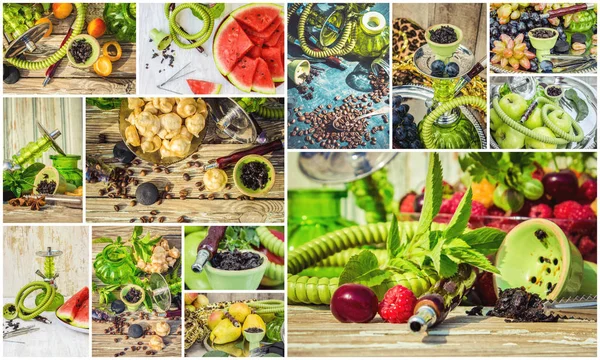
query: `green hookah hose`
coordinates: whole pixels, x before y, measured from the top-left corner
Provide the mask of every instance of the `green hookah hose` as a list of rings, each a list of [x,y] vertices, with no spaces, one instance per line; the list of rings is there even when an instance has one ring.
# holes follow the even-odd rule
[[[24,286],[17,295],[15,302],[19,318],[23,320],[30,320],[38,316],[48,308],[53,303],[56,293],[56,289],[48,283],[41,281],[34,281]],[[37,290],[44,290],[45,295],[40,304],[33,308],[29,308],[24,305],[24,301],[30,294]]]
[[[171,13],[170,10],[170,3],[166,3],[164,8],[165,10],[165,14],[169,22],[169,26],[170,32],[173,37],[173,42],[182,49],[193,49],[198,47],[205,43],[210,37],[214,28],[214,19],[205,5],[194,3],[186,3],[178,5]],[[195,34],[188,34],[180,27],[176,20],[177,14],[186,9],[190,9],[200,16],[200,18],[203,22],[203,27]],[[189,43],[183,43],[179,38],[179,36],[187,40],[195,42]]]
[[[285,304],[282,300],[271,299],[269,300],[254,301],[247,303],[248,306],[254,309],[254,313],[259,315],[264,314],[271,314],[282,313],[284,312]]]
[[[265,119],[283,119],[285,114],[285,111],[283,107],[278,107],[268,106],[264,104],[259,106],[258,111],[257,109],[256,114]]]
[[[315,58],[323,58],[331,56],[343,56],[351,52],[356,44],[356,19],[352,19],[345,25],[341,36],[333,47],[326,47],[320,51],[312,50],[306,41],[305,34],[305,25],[313,5],[312,3],[308,3],[302,12],[298,22],[298,39],[300,43],[300,47],[307,56]],[[291,14],[300,7],[299,6],[293,6],[288,13],[288,24]],[[289,41],[293,43],[295,39],[290,35],[288,34]]]
[[[495,97],[492,102],[493,108],[502,120],[502,121],[515,130],[525,135],[541,142],[549,144],[562,145],[568,144],[570,142],[580,142],[584,137],[583,130],[579,124],[573,119],[571,119],[571,123],[577,135],[572,135],[565,132],[556,126],[548,117],[549,112],[562,109],[548,99],[541,97],[536,100],[542,105],[542,119],[544,124],[553,131],[557,138],[553,138],[537,133],[515,121],[502,110],[499,104],[498,97]]]
[[[43,60],[35,61],[30,61],[17,58],[18,57],[4,59],[10,64],[18,68],[30,70],[38,70],[45,69],[61,60],[66,54],[75,36],[79,35],[82,31],[84,27],[87,7],[87,4],[75,3],[77,14],[72,27],[72,33],[67,42],[53,54]]]
[[[470,105],[486,113],[487,113],[487,105],[485,100],[475,96],[462,96],[446,102],[439,106],[423,119],[423,126],[422,135],[425,147],[429,149],[436,148],[433,136],[433,125],[436,120],[445,113],[460,106],[466,105]]]

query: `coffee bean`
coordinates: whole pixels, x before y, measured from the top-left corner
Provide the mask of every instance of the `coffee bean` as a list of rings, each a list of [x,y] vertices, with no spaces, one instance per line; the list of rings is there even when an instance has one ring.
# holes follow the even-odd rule
[[[116,212],[119,212],[120,210],[120,209],[118,205],[114,205],[114,207],[113,207]]]
[[[189,181],[191,178],[189,174],[185,173],[183,174],[183,178],[185,181]]]

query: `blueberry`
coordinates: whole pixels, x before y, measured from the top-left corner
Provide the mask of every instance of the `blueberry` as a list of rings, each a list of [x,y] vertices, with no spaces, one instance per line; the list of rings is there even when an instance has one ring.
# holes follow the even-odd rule
[[[512,28],[517,28],[518,25],[518,21],[516,20],[512,20],[509,22],[509,26]]]
[[[563,27],[559,25],[560,26],[558,26],[554,29],[560,34],[564,33],[564,29]]]
[[[558,38],[560,40],[567,41],[567,35],[564,33],[563,33],[559,35]]]
[[[543,73],[552,73],[553,71],[553,64],[551,61],[547,60],[543,60],[539,65],[540,68]]]
[[[446,67],[446,71],[449,77],[454,77],[458,76],[459,72],[459,66],[458,64],[454,62],[449,62]]]
[[[445,70],[446,67],[443,61],[441,60],[436,60],[432,62],[431,67],[432,74],[435,73],[439,74],[443,74]],[[438,75],[433,75],[436,76]]]
[[[490,32],[492,39],[492,40],[498,38],[500,35],[499,29],[497,28],[492,28],[490,31]]]

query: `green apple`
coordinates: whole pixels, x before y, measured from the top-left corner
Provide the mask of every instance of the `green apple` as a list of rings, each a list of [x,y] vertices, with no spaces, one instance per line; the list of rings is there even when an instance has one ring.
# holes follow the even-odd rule
[[[561,109],[552,111],[548,115],[548,119],[556,126],[560,129],[570,135],[572,128],[572,117],[566,112]]]
[[[513,129],[509,125],[505,124],[496,130],[495,135],[495,139],[499,146],[503,149],[518,149],[523,148],[525,141],[525,135]]]
[[[490,113],[490,129],[494,131],[504,124],[504,122],[503,121],[495,110],[496,109],[491,108]]]
[[[536,107],[532,113],[530,115],[523,125],[528,128],[534,130],[532,129],[538,128],[543,126],[542,116],[542,112],[540,108]]]
[[[513,93],[509,93],[501,98],[499,102],[500,107],[504,113],[516,121],[519,121],[527,109],[528,107],[527,101],[520,95]]]
[[[558,145],[554,144],[545,143],[527,136],[525,140],[526,147],[530,149],[556,149]],[[557,138],[556,137],[552,130],[546,127],[539,127],[532,130],[534,132],[539,135],[553,138]]]

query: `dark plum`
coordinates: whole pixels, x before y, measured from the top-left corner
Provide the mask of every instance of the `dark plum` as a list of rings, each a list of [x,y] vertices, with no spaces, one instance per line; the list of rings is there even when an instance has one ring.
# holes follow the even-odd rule
[[[332,297],[330,308],[333,315],[338,321],[345,323],[366,323],[371,321],[376,315],[378,311],[378,300],[376,294],[369,288],[363,285],[357,284],[345,284],[336,289]]]
[[[431,67],[432,73],[442,74],[445,72],[446,66],[442,60],[436,60],[432,62]]]
[[[542,180],[545,192],[548,195],[554,200],[558,202],[575,199],[577,195],[579,187],[578,184],[578,180],[575,174],[569,170],[562,170],[560,171],[546,174]]]
[[[457,63],[453,62],[449,62],[446,66],[446,73],[447,73],[449,77],[456,77],[459,73],[459,66]]]
[[[539,65],[541,72],[546,73],[552,73],[553,71],[553,64],[551,61],[547,60],[542,60]]]

